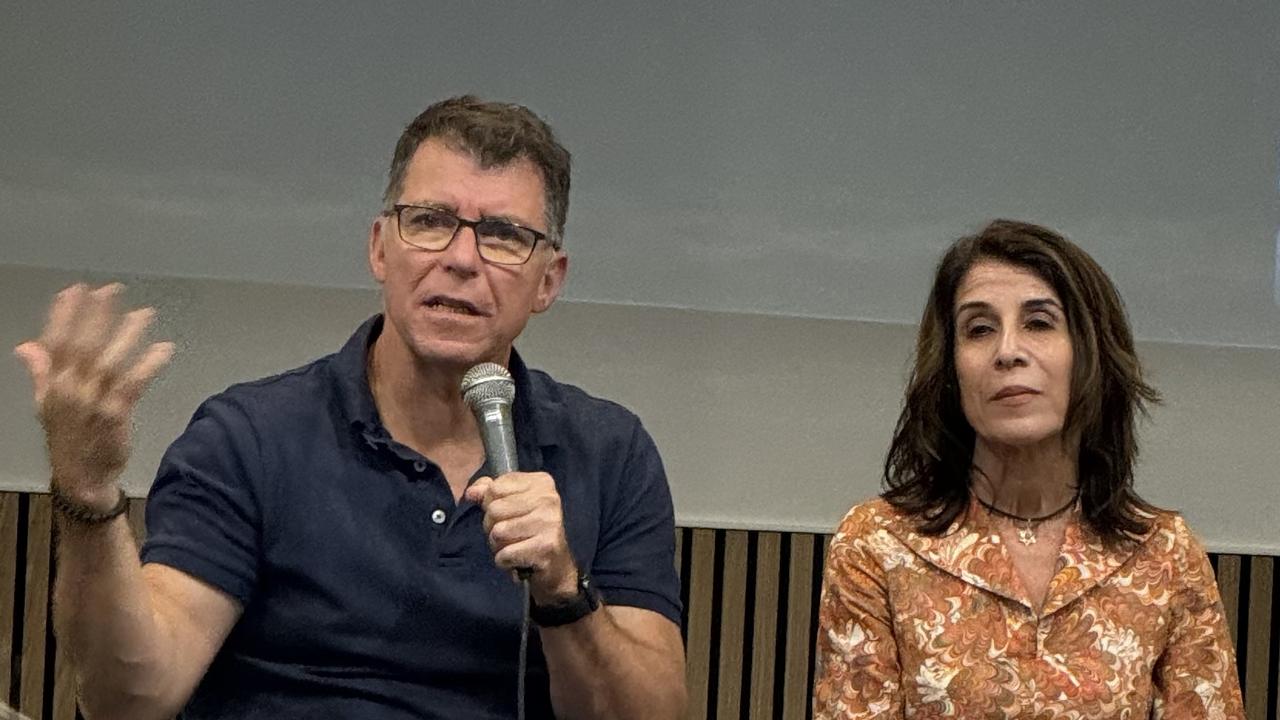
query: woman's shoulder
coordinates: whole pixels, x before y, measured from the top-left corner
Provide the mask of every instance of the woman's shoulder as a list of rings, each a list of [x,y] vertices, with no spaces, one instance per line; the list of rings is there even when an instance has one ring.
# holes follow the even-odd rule
[[[1192,530],[1182,513],[1174,510],[1155,508],[1150,508],[1140,512],[1139,517],[1147,523],[1147,531],[1133,538],[1137,544],[1149,557],[1162,558],[1179,564],[1186,560],[1207,554],[1205,548],[1197,534]]]
[[[835,539],[864,537],[883,531],[895,533],[911,530],[909,519],[898,509],[881,496],[876,496],[862,501],[852,506],[840,522],[835,533]]]

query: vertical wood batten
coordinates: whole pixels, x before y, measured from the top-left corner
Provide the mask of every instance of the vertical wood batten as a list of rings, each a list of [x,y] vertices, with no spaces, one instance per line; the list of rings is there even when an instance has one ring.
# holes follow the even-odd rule
[[[128,522],[136,543],[140,546],[145,539],[145,498],[136,498],[129,501],[129,508],[127,516]]]
[[[1239,647],[1241,639],[1238,635],[1238,618],[1241,575],[1241,557],[1236,555],[1220,555],[1218,561],[1217,582],[1223,603],[1230,636],[1235,646]]]
[[[776,673],[777,624],[778,610],[778,587],[780,580],[780,558],[781,534],[774,532],[759,532],[757,539],[754,592],[755,598],[751,660],[749,711],[751,720],[771,720],[775,717],[773,708]]]
[[[676,527],[674,537],[674,565],[676,574],[678,578],[682,578],[682,551],[684,530]]]
[[[720,634],[716,696],[716,718],[737,718],[741,716],[741,706],[744,660],[747,564],[748,560],[748,531],[733,530],[725,532],[722,572],[722,587],[719,624]]]
[[[693,529],[689,580],[689,600],[686,655],[687,684],[689,701],[687,717],[691,720],[704,720],[707,715],[710,668],[710,646],[713,618],[714,564],[715,532],[708,529]]]
[[[1249,720],[1268,720],[1268,689],[1271,664],[1270,654],[1272,630],[1273,557],[1249,557],[1250,579],[1248,597],[1248,638],[1241,641],[1247,644],[1244,695],[1246,715]]]
[[[810,691],[808,680],[809,657],[813,646],[810,630],[814,536],[807,533],[794,533],[791,538],[791,551],[789,560],[786,641],[786,652],[784,662],[783,708],[781,714],[782,720],[804,720],[808,714],[808,702]]]
[[[20,497],[17,493],[0,492],[0,702],[7,702],[10,696],[10,690],[13,680],[13,642],[17,624],[24,622],[24,616],[16,615],[17,571],[18,524],[19,520],[18,506]]]
[[[26,555],[25,596],[23,600],[24,624],[19,701],[19,710],[34,720],[44,720],[45,671],[46,659],[46,636],[48,624],[52,511],[49,495],[32,493],[29,505]]]

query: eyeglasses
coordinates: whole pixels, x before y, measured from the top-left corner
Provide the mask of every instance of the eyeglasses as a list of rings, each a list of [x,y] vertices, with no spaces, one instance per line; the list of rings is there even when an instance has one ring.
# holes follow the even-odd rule
[[[539,231],[509,222],[489,219],[471,220],[462,219],[450,211],[436,207],[398,204],[392,207],[398,217],[399,235],[404,242],[419,249],[436,252],[446,250],[462,227],[471,228],[476,237],[478,255],[487,262],[504,265],[522,265],[529,260],[538,242],[547,240],[547,236]]]

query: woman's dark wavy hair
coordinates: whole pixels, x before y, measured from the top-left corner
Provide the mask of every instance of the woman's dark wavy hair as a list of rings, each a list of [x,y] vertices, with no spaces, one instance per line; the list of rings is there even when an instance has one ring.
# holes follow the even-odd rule
[[[956,370],[954,305],[958,287],[971,267],[983,259],[1003,262],[1030,270],[1052,287],[1063,303],[1073,350],[1070,398],[1063,431],[1066,437],[1079,437],[1078,478],[1084,520],[1090,530],[1111,545],[1148,531],[1154,507],[1140,498],[1133,488],[1133,469],[1138,452],[1135,424],[1136,412],[1146,413],[1146,404],[1160,402],[1158,392],[1145,381],[1122,302],[1110,278],[1087,253],[1050,228],[998,218],[976,234],[958,239],[946,252],[939,263],[922,318],[904,403],[885,462],[883,497],[895,507],[916,519],[919,532],[939,536],[968,509],[970,497],[969,481],[976,434],[963,413]]]

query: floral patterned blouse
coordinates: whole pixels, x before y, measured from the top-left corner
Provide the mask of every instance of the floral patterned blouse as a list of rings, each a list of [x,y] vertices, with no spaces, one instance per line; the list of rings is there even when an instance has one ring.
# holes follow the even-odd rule
[[[881,498],[854,507],[843,520],[830,545],[821,597],[814,720],[850,720],[860,718],[1023,718],[1074,720],[1101,718],[1244,718],[1235,660],[1214,576],[1205,551],[1178,514],[1163,513],[1153,518],[1150,532],[1122,550],[1108,550],[1079,522],[1068,525],[1056,572],[1040,613],[1036,612],[990,518],[976,504],[942,536],[930,537],[913,532],[914,523]]]

